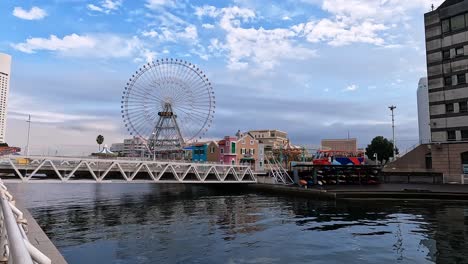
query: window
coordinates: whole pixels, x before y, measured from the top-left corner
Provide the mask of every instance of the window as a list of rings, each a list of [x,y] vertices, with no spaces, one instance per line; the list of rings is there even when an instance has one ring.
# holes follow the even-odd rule
[[[211,151],[209,152],[214,153],[215,151],[215,147],[211,147]]]
[[[454,104],[452,103],[448,103],[450,104],[446,104],[446,113],[453,113],[454,111]]]
[[[453,131],[447,131],[447,140],[450,141],[455,141],[456,139],[456,131],[452,130]]]
[[[426,169],[432,169],[432,155],[430,154],[426,154],[425,157],[425,164]]]
[[[236,153],[236,143],[235,142],[231,142],[231,153],[234,154]]]
[[[468,140],[468,130],[461,130],[461,136],[462,140]]]
[[[459,104],[459,112],[468,112],[468,102],[466,101],[461,102],[457,103]]]
[[[224,152],[224,148],[220,148],[220,153],[223,154]]]
[[[460,56],[464,54],[464,47],[460,47],[456,48],[456,56]]]
[[[449,77],[445,77],[444,80],[445,85],[447,86],[452,85],[452,78],[450,75]]]
[[[443,52],[443,59],[450,59],[450,50],[446,50],[444,51]]]
[[[254,140],[250,140],[250,145],[254,145]]]
[[[261,160],[259,163],[260,168],[261,167],[263,166],[263,162]]]
[[[241,154],[244,154],[242,155],[246,154],[246,149],[245,148],[241,148]]]
[[[451,28],[452,31],[460,30],[458,29],[463,29],[465,26],[465,16],[463,15],[459,15],[454,17],[453,16],[450,20]]]
[[[245,144],[245,140],[241,140],[243,141],[240,143]]]
[[[442,22],[442,32],[445,33],[450,31],[450,20],[448,19],[444,20]]]
[[[235,164],[235,160],[233,158],[231,161],[232,166],[233,165]]]
[[[465,74],[458,74],[457,77],[457,84],[465,84],[466,82],[466,78]]]

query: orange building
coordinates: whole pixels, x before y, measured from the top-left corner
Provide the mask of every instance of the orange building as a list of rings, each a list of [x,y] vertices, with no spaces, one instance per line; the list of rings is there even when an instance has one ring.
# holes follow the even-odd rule
[[[340,151],[353,152],[353,153],[357,152],[358,148],[357,147],[357,139],[355,138],[351,138],[349,139],[324,139],[321,141],[321,145],[322,149],[330,150],[335,151]]]

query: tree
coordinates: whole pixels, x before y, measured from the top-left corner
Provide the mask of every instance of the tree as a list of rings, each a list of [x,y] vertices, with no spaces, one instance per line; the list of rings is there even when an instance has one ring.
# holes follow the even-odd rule
[[[99,151],[101,150],[100,147],[102,143],[103,145],[104,140],[104,136],[100,135],[98,135],[96,139],[96,141],[99,146]]]
[[[368,145],[366,149],[366,154],[368,158],[374,161],[375,159],[374,154],[377,153],[378,160],[379,160],[382,165],[384,160],[386,164],[391,156],[392,158],[393,156],[393,143],[387,139],[382,136],[377,136],[370,142],[372,143]]]

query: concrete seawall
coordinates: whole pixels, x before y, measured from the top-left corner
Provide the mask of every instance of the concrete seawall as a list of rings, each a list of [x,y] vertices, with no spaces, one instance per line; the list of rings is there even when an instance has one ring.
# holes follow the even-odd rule
[[[45,233],[29,212],[24,206],[24,204],[19,196],[13,192],[11,192],[16,202],[15,206],[23,212],[24,217],[27,221],[27,226],[28,230],[27,235],[30,243],[49,258],[51,259],[52,264],[67,264],[67,262],[59,251]]]
[[[464,185],[453,185],[443,184],[439,185],[429,184],[385,184],[374,186],[333,186],[323,190],[314,188],[306,189],[294,186],[289,186],[261,183],[256,184],[249,184],[246,188],[251,190],[260,191],[265,193],[303,197],[326,200],[355,199],[414,199],[427,200],[431,199],[444,200],[463,200],[468,201],[468,186]]]
[[[304,197],[320,199],[331,200],[335,200],[337,196],[333,193],[330,193],[324,190],[306,189],[297,187],[293,187],[281,185],[269,184],[260,183],[256,184],[250,184],[246,186],[247,189],[273,194],[277,194],[297,196]]]

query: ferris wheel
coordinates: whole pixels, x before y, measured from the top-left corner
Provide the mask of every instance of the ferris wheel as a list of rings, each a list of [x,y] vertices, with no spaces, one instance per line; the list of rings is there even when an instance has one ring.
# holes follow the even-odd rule
[[[174,150],[181,149],[186,142],[201,138],[211,127],[215,111],[215,98],[212,86],[206,75],[198,66],[183,60],[166,58],[145,64],[134,73],[128,81],[124,89],[121,104],[121,112],[125,126],[131,135],[142,138],[147,141],[148,147],[153,150]]]

